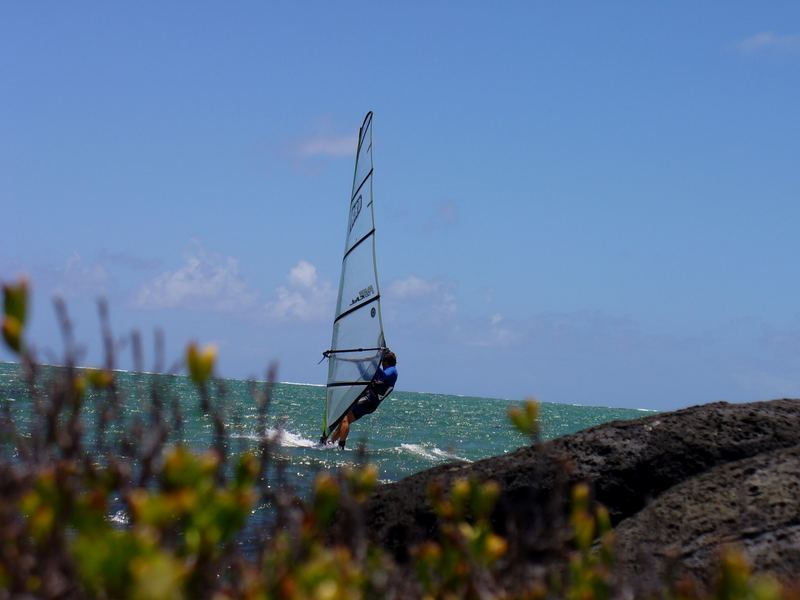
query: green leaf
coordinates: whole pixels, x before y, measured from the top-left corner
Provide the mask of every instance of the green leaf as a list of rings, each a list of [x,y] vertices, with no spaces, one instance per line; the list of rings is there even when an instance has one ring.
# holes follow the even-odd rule
[[[21,327],[25,325],[28,299],[28,282],[26,278],[21,277],[16,284],[3,284],[4,302],[4,313],[6,317],[13,317],[18,321]]]

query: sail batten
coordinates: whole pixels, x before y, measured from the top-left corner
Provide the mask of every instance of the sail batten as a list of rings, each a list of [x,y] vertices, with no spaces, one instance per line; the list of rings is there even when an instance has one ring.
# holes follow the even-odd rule
[[[364,180],[360,183],[358,188],[352,193],[351,198],[351,202],[356,196],[360,191],[366,181],[372,174],[372,168],[369,173],[365,176]]]
[[[357,248],[361,243],[367,240],[370,236],[374,234],[375,229],[373,228],[358,241],[346,252],[343,258],[343,262],[351,252]]]
[[[374,210],[372,183],[374,172],[372,161],[372,112],[366,116],[360,129],[350,201],[336,310],[334,316],[331,347],[325,354],[328,358],[328,374],[323,431],[324,439],[328,436],[369,383],[379,367],[385,344],[380,306],[380,294],[376,262]]]
[[[334,323],[338,322],[341,319],[347,316],[351,313],[362,308],[363,307],[374,302],[378,302],[380,299],[380,295],[378,295],[373,298],[365,302],[354,307],[350,308],[346,310],[335,318]]]

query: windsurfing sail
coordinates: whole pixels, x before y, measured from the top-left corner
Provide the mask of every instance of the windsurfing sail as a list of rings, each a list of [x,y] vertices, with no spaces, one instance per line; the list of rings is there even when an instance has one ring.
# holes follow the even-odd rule
[[[329,361],[322,439],[326,439],[368,385],[379,368],[385,345],[380,303],[380,295],[376,262],[373,191],[372,134],[372,113],[368,112],[359,131],[354,179],[349,204],[346,239],[342,264],[336,309],[334,317],[331,347],[325,354]]]

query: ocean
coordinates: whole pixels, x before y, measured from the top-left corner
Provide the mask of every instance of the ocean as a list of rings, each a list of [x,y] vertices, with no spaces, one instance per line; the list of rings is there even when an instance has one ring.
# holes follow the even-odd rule
[[[368,460],[378,467],[380,482],[392,482],[427,468],[451,461],[469,462],[509,452],[528,443],[528,439],[513,428],[507,416],[507,408],[521,401],[502,399],[404,391],[396,391],[372,414],[364,417],[352,426],[347,448],[343,451],[331,446],[321,448],[316,444],[320,434],[325,390],[324,386],[277,382],[273,387],[268,419],[270,434],[278,436],[284,474],[291,485],[301,494],[307,491],[316,473],[352,463],[359,459],[357,450],[358,444],[365,444]],[[201,412],[198,392],[188,377],[125,372],[116,372],[118,387],[125,398],[123,427],[137,416],[144,418],[148,411],[148,391],[155,383],[164,397],[179,397],[184,418],[183,441],[195,449],[207,448],[213,436],[213,423]],[[542,439],[551,439],[608,421],[641,417],[648,412],[640,410],[546,403],[540,404],[540,425]],[[219,380],[226,406],[226,423],[232,451],[254,449],[258,441],[257,423],[258,413],[250,381]],[[20,367],[12,363],[0,363],[0,405],[6,402],[20,431],[27,431],[31,424],[31,405]],[[94,403],[91,398],[86,404],[87,431],[92,429]],[[55,373],[57,367],[43,369],[43,381]]]

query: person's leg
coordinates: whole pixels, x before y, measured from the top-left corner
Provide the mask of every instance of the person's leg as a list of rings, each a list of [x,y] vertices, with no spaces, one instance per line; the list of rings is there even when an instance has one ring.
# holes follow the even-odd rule
[[[350,424],[356,420],[357,420],[352,410],[350,410],[340,423],[334,435],[331,439],[334,442],[338,442],[339,446],[343,448],[345,445],[348,434],[349,434]]]
[[[341,422],[337,432],[337,437],[334,441],[338,441],[340,447],[344,448],[351,424],[368,414],[374,412],[380,403],[380,400],[373,390],[369,389],[360,400],[356,402]]]
[[[347,414],[340,424],[338,429],[336,431],[338,434],[337,438],[338,439],[334,440],[339,442],[339,447],[344,449],[344,446],[347,442],[347,436],[350,432],[350,423],[356,420],[356,418],[351,409]]]
[[[332,443],[335,443],[339,439],[341,432],[342,424],[349,419],[347,415],[346,415],[335,429],[328,440]]]

